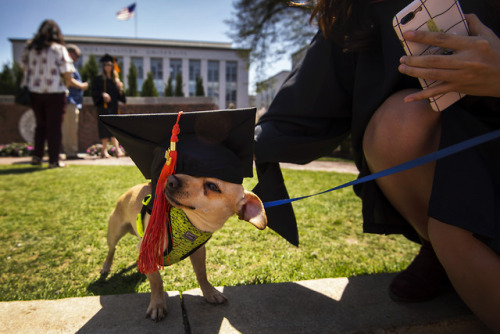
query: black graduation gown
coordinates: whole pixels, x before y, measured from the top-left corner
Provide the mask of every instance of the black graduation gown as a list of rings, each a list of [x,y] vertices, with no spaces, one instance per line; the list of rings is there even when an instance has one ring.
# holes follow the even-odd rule
[[[102,75],[98,75],[100,76],[95,77],[92,83],[92,96],[94,105],[97,107],[98,115],[110,115],[118,113],[118,102],[120,101],[126,104],[126,97],[124,93],[119,90],[116,84],[112,79],[106,78],[106,87],[104,87],[104,80]],[[109,138],[113,136],[109,131],[104,125],[100,119],[98,119],[98,131],[100,139],[105,138]],[[107,92],[111,96],[111,101],[105,105],[102,95],[103,92]]]
[[[359,53],[346,53],[319,33],[315,36],[302,62],[296,66],[286,80],[267,111],[259,120],[255,130],[255,152],[259,182],[255,190],[266,201],[281,199],[288,196],[277,162],[307,163],[332,151],[347,135],[351,134],[355,162],[360,172],[360,177],[369,174],[362,151],[362,140],[365,129],[372,115],[385,99],[397,91],[408,88],[420,88],[418,80],[401,74],[397,70],[400,58],[404,51],[392,27],[392,17],[410,1],[385,1],[369,5],[375,25],[374,38],[378,38],[378,47]],[[500,141],[496,141],[468,150],[437,162],[428,215],[444,222],[470,230],[496,251],[500,253],[500,215],[496,210],[500,205]],[[468,96],[442,112],[442,131],[440,147],[444,147],[500,127],[500,99]],[[363,205],[363,227],[365,232],[386,234],[401,233],[414,240],[419,240],[414,231],[385,198],[375,182],[368,182],[354,187],[356,194],[361,197]],[[291,205],[267,209],[269,225],[293,244],[298,244],[298,235]],[[493,11],[483,1],[471,0],[461,0],[464,13],[475,13],[488,26],[498,33],[500,24]]]

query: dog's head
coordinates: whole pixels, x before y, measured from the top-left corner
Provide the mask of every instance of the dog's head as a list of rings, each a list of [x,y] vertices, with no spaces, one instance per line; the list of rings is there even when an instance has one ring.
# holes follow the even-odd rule
[[[222,227],[231,216],[235,214],[241,219],[249,222],[260,230],[264,229],[267,225],[267,219],[262,202],[257,195],[245,190],[241,184],[231,183],[215,178],[199,177],[195,177],[183,174],[178,174],[169,176],[165,186],[165,195],[167,199],[173,206],[183,210],[192,223],[200,230],[208,232],[214,232]]]

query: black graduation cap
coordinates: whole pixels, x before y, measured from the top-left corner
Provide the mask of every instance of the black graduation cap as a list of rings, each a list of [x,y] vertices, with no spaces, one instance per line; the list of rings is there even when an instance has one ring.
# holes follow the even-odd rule
[[[177,148],[178,153],[176,173],[182,173],[196,176],[215,177],[232,183],[241,183],[244,177],[253,177],[253,157],[255,116],[256,108],[208,111],[184,112],[179,120],[180,133]],[[165,162],[165,151],[169,148],[172,131],[178,116],[177,112],[163,114],[136,114],[104,115],[98,116],[124,148],[146,179],[151,179],[154,193],[157,181]],[[298,246],[298,235],[295,217],[291,204],[265,209],[268,220],[268,226],[294,245]],[[263,202],[288,198],[279,166],[271,166],[267,168],[258,168],[259,184],[254,190]],[[275,181],[280,179],[281,183]]]
[[[180,131],[177,146],[178,155],[176,172],[196,176],[213,177],[234,183],[242,183],[244,177],[253,177],[253,140],[256,108],[248,109],[239,109],[187,112],[183,113],[179,120]],[[139,114],[101,115],[100,118],[110,131],[119,141],[146,179],[152,179],[153,186],[165,162],[165,151],[169,148],[172,129],[178,117],[178,113],[164,113],[162,114]]]
[[[256,168],[258,179],[258,183],[252,191],[264,202],[268,202],[290,198],[289,196],[281,170],[278,163],[256,163]],[[297,224],[292,204],[288,203],[282,205],[266,208],[266,214],[268,222],[268,227],[272,229],[288,241],[295,246],[299,246],[299,238]]]
[[[100,62],[103,63],[109,62],[113,63],[115,58],[110,55],[106,53],[105,55],[100,58]]]

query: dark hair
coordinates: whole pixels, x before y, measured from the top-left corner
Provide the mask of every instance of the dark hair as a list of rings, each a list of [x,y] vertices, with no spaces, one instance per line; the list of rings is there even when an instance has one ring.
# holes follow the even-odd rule
[[[48,47],[54,42],[59,44],[64,45],[64,39],[61,30],[56,22],[52,20],[48,19],[42,22],[35,36],[28,44],[28,49],[35,49],[39,51]]]
[[[312,12],[310,20],[311,22],[316,18],[324,37],[336,43],[346,51],[358,51],[367,48],[377,41],[373,35],[373,22],[369,15],[368,6],[369,0],[317,0]]]

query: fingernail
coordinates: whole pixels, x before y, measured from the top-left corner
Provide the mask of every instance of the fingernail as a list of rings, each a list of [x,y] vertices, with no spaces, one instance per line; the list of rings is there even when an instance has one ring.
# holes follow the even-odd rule
[[[406,60],[406,56],[402,56],[400,59],[400,63],[404,64]]]

